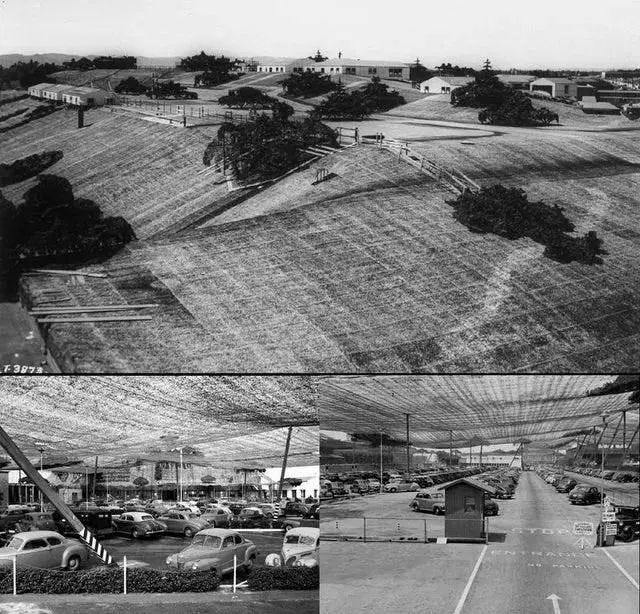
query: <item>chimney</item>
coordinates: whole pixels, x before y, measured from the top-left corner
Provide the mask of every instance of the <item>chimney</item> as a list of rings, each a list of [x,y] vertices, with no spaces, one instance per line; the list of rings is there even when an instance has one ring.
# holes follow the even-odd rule
[[[78,109],[78,128],[80,129],[84,127],[84,109],[80,106]]]
[[[340,51],[338,55],[338,58],[341,59],[342,57],[342,51]]]

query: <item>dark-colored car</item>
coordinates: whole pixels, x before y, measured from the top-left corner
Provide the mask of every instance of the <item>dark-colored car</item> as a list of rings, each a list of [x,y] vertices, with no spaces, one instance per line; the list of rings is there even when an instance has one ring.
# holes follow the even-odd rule
[[[239,514],[233,518],[230,524],[231,527],[239,529],[248,528],[270,528],[273,521],[258,508],[248,507],[241,510]]]
[[[150,514],[139,512],[128,512],[113,519],[113,527],[116,532],[126,534],[136,539],[163,534],[166,532],[167,528],[165,524],[153,518]]]
[[[629,542],[639,537],[640,537],[640,507],[617,506],[615,509],[616,513],[617,531],[616,537],[622,541]]]
[[[82,509],[72,508],[73,513],[83,524],[88,529],[96,536],[103,536],[112,534],[114,532],[113,523],[113,515],[110,511],[101,508],[93,507],[94,508]],[[56,510],[51,514],[58,528],[57,530],[64,535],[72,535],[77,533],[64,517]]]
[[[288,516],[303,516],[307,513],[309,506],[305,504],[297,502],[287,502],[287,503],[282,513]]]
[[[578,484],[571,492],[569,495],[569,500],[571,504],[587,504],[598,503],[600,500],[600,492],[598,487],[588,484]]]
[[[319,509],[320,505],[318,504],[314,504],[309,507],[307,511],[303,516],[303,518],[308,519],[312,518],[313,519],[319,520]]]
[[[484,505],[484,516],[497,516],[499,513],[499,506],[494,500],[487,496],[485,496]]]
[[[565,478],[559,482],[556,486],[556,491],[563,493],[568,493],[577,486],[577,481],[572,478]]]

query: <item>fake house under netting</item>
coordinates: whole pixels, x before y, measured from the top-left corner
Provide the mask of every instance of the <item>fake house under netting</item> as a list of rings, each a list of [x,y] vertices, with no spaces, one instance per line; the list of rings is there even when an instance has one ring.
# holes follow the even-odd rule
[[[605,459],[606,464],[614,469],[637,460],[638,448],[639,401],[637,392],[640,382],[636,376],[560,376],[536,375],[462,376],[411,376],[331,377],[321,383],[318,399],[322,431],[338,431],[376,442],[377,436],[401,446],[407,443],[413,448],[453,449],[460,448],[480,450],[484,445],[511,444],[519,447],[520,454],[526,455],[527,447],[557,450],[556,459],[562,458],[568,464],[583,462],[583,449],[594,452],[593,461]]]

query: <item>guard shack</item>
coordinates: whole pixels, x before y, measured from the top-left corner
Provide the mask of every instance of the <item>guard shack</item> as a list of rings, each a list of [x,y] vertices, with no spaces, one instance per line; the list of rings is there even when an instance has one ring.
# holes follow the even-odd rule
[[[437,489],[445,491],[445,536],[447,540],[474,541],[486,542],[488,537],[485,529],[484,510],[485,496],[495,494],[495,490],[490,486],[472,478],[462,478]]]

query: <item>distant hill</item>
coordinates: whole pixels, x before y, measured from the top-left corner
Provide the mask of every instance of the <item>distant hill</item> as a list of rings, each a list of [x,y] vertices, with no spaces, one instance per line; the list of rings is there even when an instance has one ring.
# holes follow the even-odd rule
[[[29,55],[19,54],[10,54],[0,55],[0,66],[4,67],[8,67],[18,62],[28,62],[32,60],[42,63],[52,62],[57,64],[61,64],[72,59],[79,59],[83,56],[92,59],[98,56],[93,55],[86,56],[78,55],[73,55],[57,53],[45,53],[43,54],[33,54]]]

